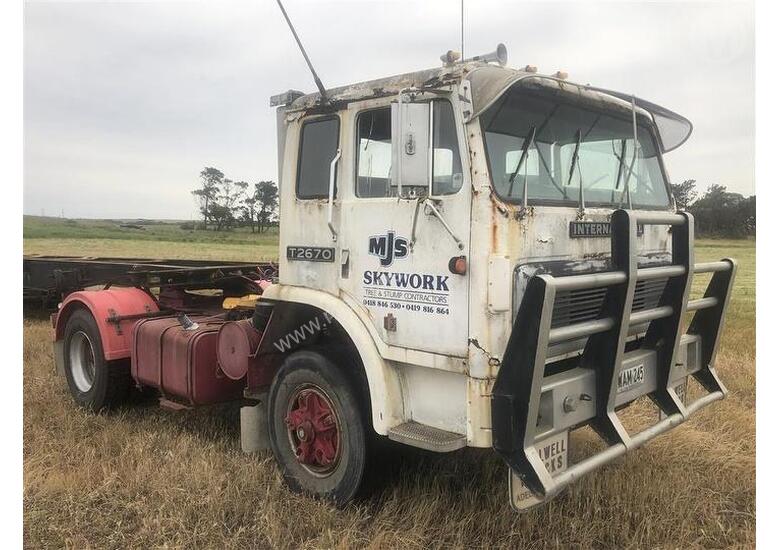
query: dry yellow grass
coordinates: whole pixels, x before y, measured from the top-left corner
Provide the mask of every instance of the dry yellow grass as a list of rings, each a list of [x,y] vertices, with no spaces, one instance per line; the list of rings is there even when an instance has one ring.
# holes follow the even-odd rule
[[[66,256],[112,257],[219,260],[238,261],[254,261],[275,260],[278,255],[278,245],[259,241],[255,243],[224,243],[168,241],[145,241],[129,239],[110,239],[100,238],[82,239],[60,238],[33,238],[24,240],[24,254],[54,254]]]
[[[506,467],[490,451],[467,450],[446,456],[390,447],[368,472],[375,485],[372,493],[344,511],[287,492],[270,456],[251,457],[241,453],[238,441],[238,415],[234,406],[172,414],[147,402],[109,415],[91,415],[76,408],[54,371],[48,323],[44,315],[29,311],[24,320],[24,541],[30,548],[181,547],[340,548],[535,547],[597,548],[650,547],[669,548],[753,546],[755,538],[755,247],[751,241],[703,241],[698,248],[698,260],[737,256],[741,266],[718,364],[719,372],[732,393],[729,398],[698,414],[690,422],[578,482],[549,505],[521,516],[511,511],[507,498]],[[637,423],[653,413],[640,410],[628,415]],[[576,440],[583,448],[592,444],[587,436]],[[248,245],[244,259],[256,257]]]

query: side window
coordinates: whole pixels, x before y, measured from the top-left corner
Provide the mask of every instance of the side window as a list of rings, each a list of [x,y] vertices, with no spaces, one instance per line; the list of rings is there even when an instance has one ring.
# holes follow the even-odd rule
[[[391,132],[391,107],[387,107],[359,113],[357,120],[358,133],[357,150],[357,172],[356,193],[358,197],[389,197],[393,195],[391,187],[391,163],[392,155]]]
[[[305,199],[328,198],[330,164],[335,156],[338,147],[339,133],[339,118],[325,118],[304,122],[301,133],[296,186],[296,194],[298,198]]]
[[[391,197],[396,195],[398,191],[391,186],[391,171],[392,157],[391,110],[389,106],[360,113],[357,119],[357,166],[356,193],[358,197]],[[451,104],[443,100],[435,100],[430,104],[433,111],[433,195],[442,195],[455,193],[461,188],[463,180],[462,168],[457,139],[455,119]]]
[[[463,182],[462,168],[458,145],[455,119],[450,101],[442,100],[434,100],[432,104],[433,114],[433,195],[453,194],[460,190]]]

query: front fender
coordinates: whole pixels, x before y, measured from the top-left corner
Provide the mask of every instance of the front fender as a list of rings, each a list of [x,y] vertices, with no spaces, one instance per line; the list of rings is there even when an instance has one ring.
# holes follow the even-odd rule
[[[360,355],[369,388],[374,430],[379,434],[386,435],[390,428],[403,422],[403,401],[400,378],[395,370],[384,360],[370,331],[369,324],[360,318],[358,314],[343,301],[332,294],[312,289],[287,285],[273,284],[264,291],[263,298],[274,301],[300,303],[315,307],[325,312],[336,320],[348,335]]]

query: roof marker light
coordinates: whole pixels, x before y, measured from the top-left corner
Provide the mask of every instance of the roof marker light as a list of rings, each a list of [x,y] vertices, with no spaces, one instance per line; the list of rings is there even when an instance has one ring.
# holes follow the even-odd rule
[[[449,50],[445,53],[439,57],[445,66],[449,66],[454,64],[461,59],[461,52],[454,50]]]

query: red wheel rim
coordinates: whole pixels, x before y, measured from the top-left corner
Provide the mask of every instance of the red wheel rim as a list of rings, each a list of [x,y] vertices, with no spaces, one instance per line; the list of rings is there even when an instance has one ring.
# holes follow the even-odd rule
[[[285,422],[288,429],[288,437],[292,450],[300,464],[311,473],[320,477],[325,477],[334,471],[338,465],[340,454],[340,422],[334,406],[324,391],[316,386],[309,385],[295,389],[289,400]]]

